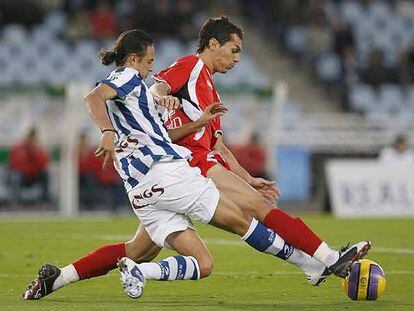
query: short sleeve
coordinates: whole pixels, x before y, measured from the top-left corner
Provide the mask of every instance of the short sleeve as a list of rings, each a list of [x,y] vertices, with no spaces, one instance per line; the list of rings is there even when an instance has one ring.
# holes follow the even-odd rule
[[[177,92],[186,84],[190,77],[192,71],[194,67],[198,60],[198,58],[194,55],[190,55],[179,59],[166,69],[165,69],[154,75],[154,79],[157,81],[166,83],[169,87],[171,95]]]
[[[97,82],[97,85],[101,83],[105,84],[113,88],[117,93],[117,97],[123,101],[127,95],[136,87],[140,85],[142,80],[139,76],[135,71],[128,68],[121,68],[114,71],[106,78]]]
[[[219,135],[223,135],[223,132],[221,126],[221,121],[220,117],[216,117],[211,123],[212,123],[212,127],[214,132],[214,136],[217,137]]]

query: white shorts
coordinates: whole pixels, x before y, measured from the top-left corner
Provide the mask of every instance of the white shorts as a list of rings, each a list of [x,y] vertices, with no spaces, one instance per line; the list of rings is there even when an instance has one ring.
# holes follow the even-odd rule
[[[214,215],[219,199],[219,192],[211,179],[206,178],[201,175],[199,170],[189,166],[188,162],[184,160],[177,160],[179,161],[159,162],[153,164],[148,172],[138,185],[128,193],[129,199],[133,209],[140,220],[145,226],[146,230],[154,243],[161,247],[169,247],[165,240],[172,233],[185,230],[188,228],[194,229],[191,220],[198,221],[204,223],[209,223]]]

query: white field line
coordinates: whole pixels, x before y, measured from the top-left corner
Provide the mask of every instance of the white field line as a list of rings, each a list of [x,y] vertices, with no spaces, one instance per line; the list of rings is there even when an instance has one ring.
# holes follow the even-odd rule
[[[372,249],[372,252],[378,253],[391,254],[414,255],[414,249],[394,248],[375,247],[375,244]],[[205,242],[210,245],[219,245],[240,246],[244,246],[245,244],[244,242],[236,240],[218,239],[204,239]],[[126,241],[132,238],[131,236],[123,235],[106,235],[102,236],[96,236],[97,239],[108,240]]]

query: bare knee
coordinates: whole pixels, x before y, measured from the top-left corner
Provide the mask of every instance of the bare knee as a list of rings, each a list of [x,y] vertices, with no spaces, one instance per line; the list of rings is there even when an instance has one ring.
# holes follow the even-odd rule
[[[145,251],[144,251],[140,249],[132,249],[131,251],[127,252],[126,251],[126,256],[131,259],[138,263],[146,262],[150,262],[159,254],[160,250],[160,248],[156,246],[154,246],[154,247]]]
[[[214,262],[212,257],[210,256],[204,256],[206,257],[198,260],[200,271],[200,278],[204,278],[208,276],[212,273],[214,266]]]
[[[141,242],[134,239],[131,240],[125,243],[125,249],[126,257],[127,257],[133,260],[138,263],[145,262],[149,262],[153,260],[159,253],[161,249],[156,245],[154,244],[139,243]]]

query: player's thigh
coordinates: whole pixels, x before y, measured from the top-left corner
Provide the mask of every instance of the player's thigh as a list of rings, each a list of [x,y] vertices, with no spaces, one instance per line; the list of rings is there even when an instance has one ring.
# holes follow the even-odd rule
[[[211,272],[213,268],[213,259],[207,247],[196,231],[188,227],[187,229],[179,232],[175,232],[169,235],[166,240],[169,245],[180,254],[184,256],[191,256],[195,258],[198,262],[200,269],[200,277],[204,277],[208,276]]]
[[[125,243],[126,252],[126,256],[130,258],[139,263],[142,262],[148,262],[154,259],[158,255],[161,250],[161,247],[157,246],[151,239],[149,235],[145,229],[144,225],[141,224],[137,230],[137,231],[133,238],[129,241]]]
[[[243,212],[238,205],[233,202],[225,193],[220,192],[220,198],[213,217],[210,224],[230,232],[243,236],[247,232],[251,222],[251,216]]]
[[[211,178],[221,193],[225,194],[244,211],[246,212],[260,221],[262,221],[267,214],[274,206],[264,201],[256,190],[232,172],[228,170],[221,165],[217,164],[210,168],[207,173],[207,177]]]

